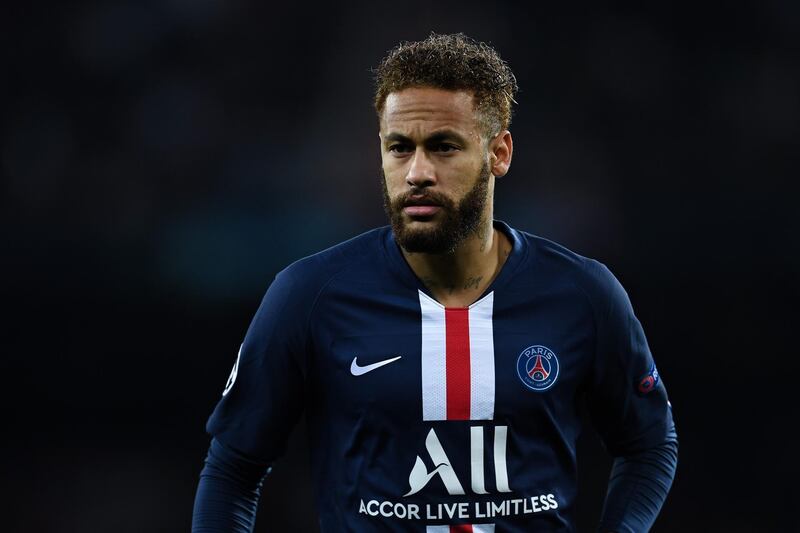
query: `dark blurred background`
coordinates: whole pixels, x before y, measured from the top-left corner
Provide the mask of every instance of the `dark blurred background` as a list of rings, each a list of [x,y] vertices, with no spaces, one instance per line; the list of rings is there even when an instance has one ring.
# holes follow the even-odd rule
[[[188,531],[194,492],[208,442],[203,425],[220,395],[251,317],[274,274],[290,262],[385,222],[380,201],[377,125],[371,106],[371,69],[395,43],[458,30],[493,44],[515,71],[521,88],[514,122],[515,158],[510,174],[498,183],[497,217],[603,261],[619,276],[631,296],[669,390],[682,443],[677,479],[654,531],[800,531],[794,427],[798,424],[797,355],[799,244],[795,188],[800,118],[800,3],[789,1],[623,3],[591,7],[554,2],[532,8],[510,2],[300,3],[203,0],[6,4],[0,17],[1,71],[0,293],[5,311],[0,339],[4,399],[0,485],[2,532]],[[313,531],[315,521],[302,426],[266,486],[257,530]],[[590,532],[599,516],[609,463],[591,430],[582,440],[579,529]]]

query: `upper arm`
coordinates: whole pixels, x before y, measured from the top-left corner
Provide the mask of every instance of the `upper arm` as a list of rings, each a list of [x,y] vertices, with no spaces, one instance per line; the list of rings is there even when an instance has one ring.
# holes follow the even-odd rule
[[[285,271],[278,275],[267,291],[248,329],[239,353],[234,379],[217,405],[207,424],[207,431],[227,445],[269,463],[282,454],[289,434],[304,408],[305,364],[308,346],[307,335],[308,317],[311,303],[305,295],[306,291],[291,272]]]
[[[641,324],[635,315],[629,297],[617,279],[603,265],[599,265],[600,289],[597,293],[597,341],[589,403],[593,418],[608,450],[614,455],[624,455],[648,448],[663,441],[673,424],[671,409],[664,384],[659,375]]]

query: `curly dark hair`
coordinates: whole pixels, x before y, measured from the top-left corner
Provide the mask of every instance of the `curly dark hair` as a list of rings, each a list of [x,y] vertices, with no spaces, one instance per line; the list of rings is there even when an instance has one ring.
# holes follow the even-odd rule
[[[391,50],[374,71],[376,86],[374,101],[375,108],[380,119],[388,94],[412,87],[431,87],[452,90],[464,90],[472,92],[481,123],[489,136],[509,127],[511,120],[511,104],[516,103],[514,97],[518,89],[516,78],[507,64],[492,47],[482,42],[478,42],[462,33],[444,35],[432,33],[427,39],[415,42],[403,42]]]

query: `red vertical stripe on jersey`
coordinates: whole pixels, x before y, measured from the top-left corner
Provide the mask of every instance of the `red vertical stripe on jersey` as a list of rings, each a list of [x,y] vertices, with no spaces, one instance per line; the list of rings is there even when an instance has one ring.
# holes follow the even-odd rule
[[[471,524],[465,524],[461,525],[450,525],[450,533],[473,533],[473,528]]]
[[[445,312],[446,332],[446,374],[447,420],[470,420],[470,352],[469,329],[469,310],[465,308],[446,308]],[[456,530],[459,531],[472,531],[471,525],[468,530]]]

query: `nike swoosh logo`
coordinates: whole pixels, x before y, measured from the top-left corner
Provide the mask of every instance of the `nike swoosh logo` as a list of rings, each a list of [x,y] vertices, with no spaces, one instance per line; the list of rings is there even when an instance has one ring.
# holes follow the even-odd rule
[[[393,358],[388,359],[364,366],[359,366],[357,362],[357,357],[354,358],[351,364],[350,371],[353,376],[359,376],[386,365],[398,360],[403,356],[398,356]]]

